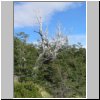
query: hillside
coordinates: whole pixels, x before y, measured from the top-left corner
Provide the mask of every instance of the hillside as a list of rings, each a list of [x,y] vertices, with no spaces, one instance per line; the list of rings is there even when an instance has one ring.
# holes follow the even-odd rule
[[[14,37],[14,76],[15,74],[14,81],[14,97],[17,98],[52,98],[50,97],[57,98],[85,98],[86,96],[86,49],[82,47],[80,43],[72,45],[64,46],[58,51],[58,53],[57,58],[53,61],[47,61],[39,66],[38,70],[34,70],[36,61],[39,56],[39,55],[41,52],[41,48],[37,48],[34,44],[30,44],[25,41],[23,41],[19,38],[15,36]]]

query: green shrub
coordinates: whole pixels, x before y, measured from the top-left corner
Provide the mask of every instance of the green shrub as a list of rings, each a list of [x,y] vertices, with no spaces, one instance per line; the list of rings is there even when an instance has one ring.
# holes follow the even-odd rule
[[[37,49],[34,45],[22,42],[20,38],[19,37],[15,37],[14,40],[14,76],[15,74],[14,81],[15,81],[14,86],[14,96],[17,98],[27,98],[46,97],[52,97],[47,95],[49,94],[52,95],[55,99],[55,97],[60,98],[76,98],[80,97],[82,98],[86,96],[86,49],[82,47],[81,46],[79,43],[76,45],[69,45],[67,48],[66,46],[59,50],[57,57],[53,62],[43,63],[41,66],[40,65],[38,70],[33,70],[35,65],[35,63],[41,51],[41,48]],[[42,97],[40,91],[42,88]],[[23,60],[22,58],[23,57],[27,60]],[[32,83],[33,81],[34,83],[34,84]],[[37,84],[37,88],[36,86]]]
[[[23,82],[23,83],[18,82],[14,82],[14,97],[17,98],[37,98],[42,97],[41,94],[40,92],[39,94],[39,89],[31,82],[25,82],[27,83]]]

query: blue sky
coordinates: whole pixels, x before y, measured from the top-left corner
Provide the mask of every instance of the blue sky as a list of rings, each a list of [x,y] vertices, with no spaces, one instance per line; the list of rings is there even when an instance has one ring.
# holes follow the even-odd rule
[[[43,28],[45,29],[47,25],[48,27],[49,37],[53,37],[56,31],[57,24],[61,24],[64,35],[67,35],[69,40],[69,44],[76,44],[77,42],[81,42],[81,43],[85,48],[86,44],[86,2],[58,2],[52,3],[46,2],[48,3],[40,2],[41,3],[35,2],[16,2],[14,6],[14,33],[23,32],[24,32],[30,35],[29,36],[28,42],[31,43],[36,42],[38,38],[39,40],[39,35],[35,33],[34,34],[34,30],[38,30],[38,27],[36,23],[36,18],[33,16],[37,13],[35,12],[38,8],[40,12],[41,11],[39,14],[44,18],[43,21]]]

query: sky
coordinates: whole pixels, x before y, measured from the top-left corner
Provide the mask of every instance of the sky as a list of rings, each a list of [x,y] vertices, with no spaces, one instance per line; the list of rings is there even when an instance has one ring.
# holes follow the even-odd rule
[[[59,24],[61,25],[62,29],[64,35],[67,35],[69,43],[70,44],[77,44],[77,42],[79,42],[84,46],[82,47],[86,47],[86,2],[14,2],[14,34],[21,32],[24,32],[29,35],[28,42],[29,43],[36,43],[39,38],[40,38],[38,34],[33,31],[38,31],[38,26],[36,16],[42,16],[43,28],[45,32],[46,27],[48,27],[48,35],[49,37],[53,37],[54,36],[56,32],[57,26]]]

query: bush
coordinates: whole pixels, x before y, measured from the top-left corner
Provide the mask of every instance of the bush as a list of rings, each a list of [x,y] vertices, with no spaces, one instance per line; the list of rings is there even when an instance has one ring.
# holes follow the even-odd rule
[[[39,89],[31,82],[25,82],[27,83],[23,82],[23,83],[18,82],[14,82],[14,97],[17,98],[37,98],[42,97],[40,91],[39,93]]]
[[[80,97],[82,98],[86,96],[86,49],[82,47],[81,46],[80,44],[76,45],[69,45],[67,48],[66,46],[59,50],[57,57],[54,61],[41,64],[41,61],[40,64],[42,66],[39,66],[38,70],[34,70],[34,67],[37,59],[39,55],[38,55],[41,51],[41,47],[37,48],[33,45],[32,44],[24,43],[19,39],[21,38],[14,38],[14,73],[15,77],[14,90],[14,96],[17,98],[26,98],[24,97],[30,98],[43,97],[43,95],[45,94],[44,98],[45,97],[51,97],[48,94],[52,95],[52,97],[63,98],[76,98]],[[41,97],[40,87],[42,88],[43,87],[42,91],[42,95]],[[37,88],[35,84],[39,84]],[[23,60],[22,58],[23,57],[27,60]],[[32,83],[33,81],[34,83],[34,84]]]

